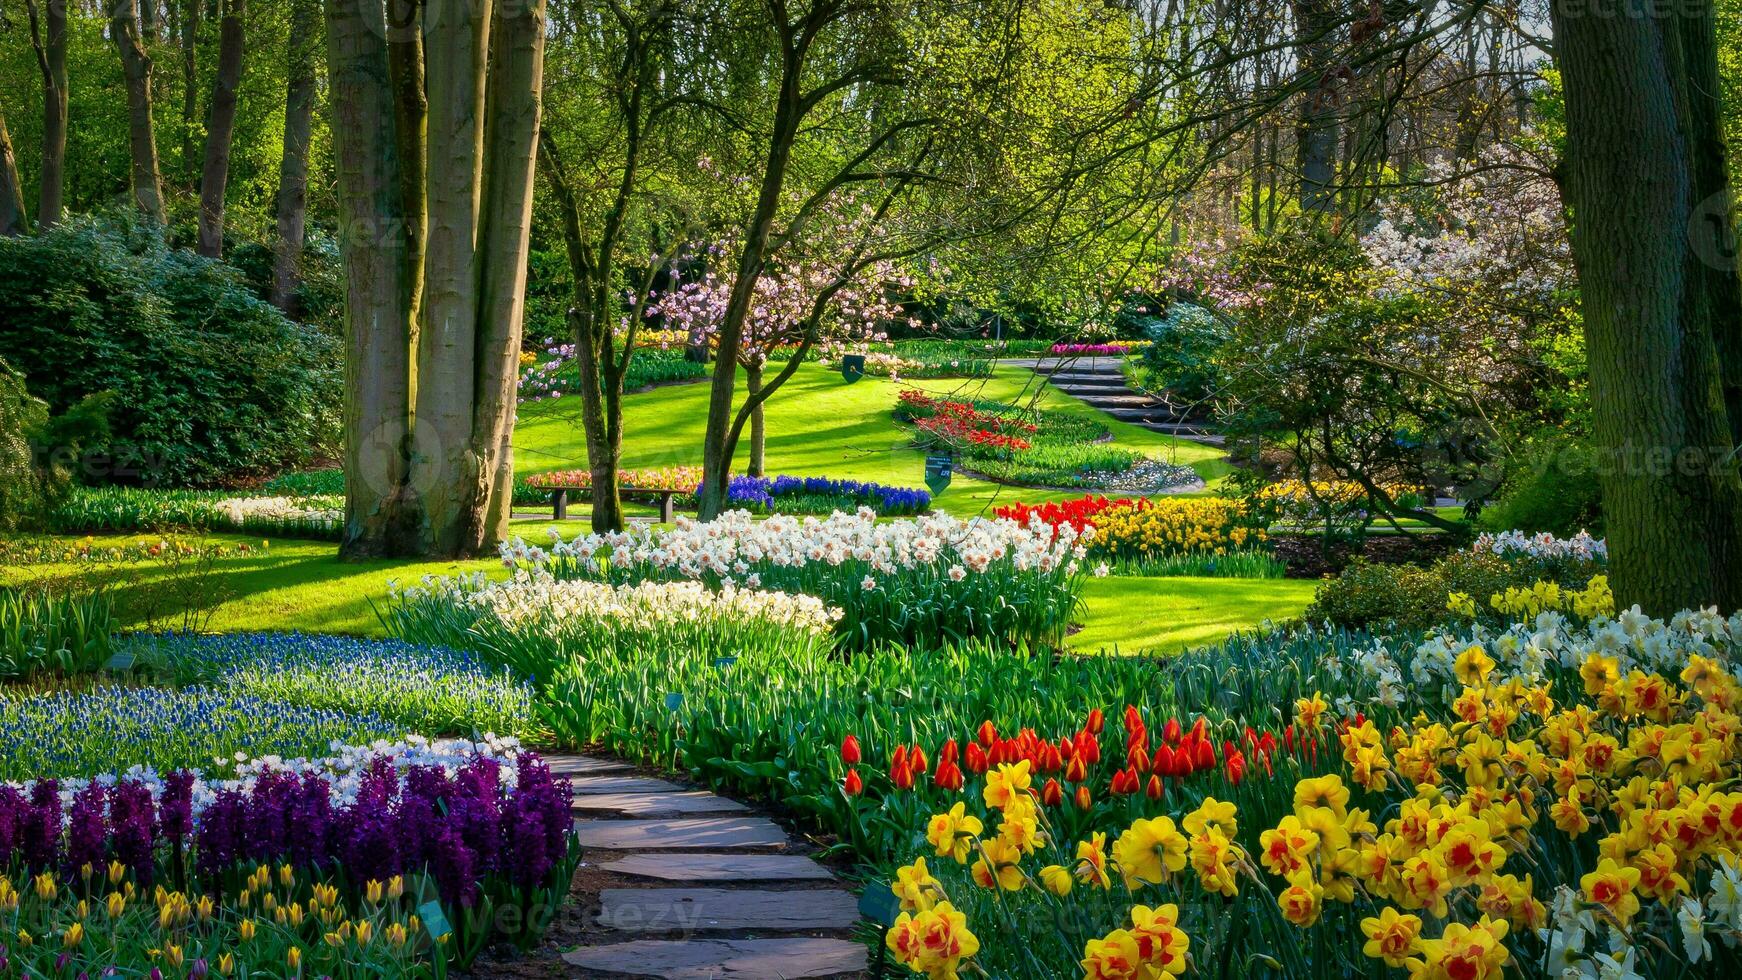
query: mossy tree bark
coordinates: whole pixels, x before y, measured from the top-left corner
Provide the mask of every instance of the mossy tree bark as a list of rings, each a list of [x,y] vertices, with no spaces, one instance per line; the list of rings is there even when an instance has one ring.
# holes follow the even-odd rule
[[[67,33],[66,0],[46,0],[40,11],[35,0],[26,0],[32,44],[43,81],[43,139],[37,215],[38,227],[46,229],[58,224],[63,213],[68,109]]]
[[[1566,90],[1568,149],[1560,177],[1572,218],[1573,252],[1581,283],[1595,433],[1606,458],[1600,476],[1610,545],[1612,583],[1619,605],[1639,605],[1656,616],[1716,603],[1727,611],[1742,607],[1742,490],[1735,453],[1742,416],[1742,298],[1719,113],[1715,31],[1709,3],[1675,5],[1644,15],[1616,0],[1564,1],[1554,6],[1557,54]]]
[[[287,86],[285,124],[276,207],[276,232],[271,302],[288,314],[295,314],[302,251],[304,247],[309,158],[316,93],[317,48],[321,29],[320,0],[293,0],[287,59]]]
[[[6,126],[4,115],[0,112],[0,236],[15,236],[24,234],[28,229],[27,214],[10,136]]]

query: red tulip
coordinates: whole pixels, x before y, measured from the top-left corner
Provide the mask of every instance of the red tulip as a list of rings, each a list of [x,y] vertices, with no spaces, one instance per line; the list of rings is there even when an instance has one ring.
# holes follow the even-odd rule
[[[1285,727],[1283,738],[1283,743],[1286,751],[1292,754],[1295,750],[1295,726],[1291,723]]]
[[[965,762],[967,770],[977,774],[985,773],[989,766],[989,761],[985,751],[981,748],[980,743],[968,743],[965,753]]]
[[[991,721],[987,718],[978,729],[978,739],[980,744],[985,747],[990,748],[997,738],[997,733],[996,729]]]
[[[960,790],[964,783],[963,773],[957,764],[951,761],[946,761],[939,764],[933,776],[933,783],[940,788],[951,790]]]
[[[1224,759],[1233,755],[1238,750],[1233,741],[1224,740],[1222,747],[1222,754]]]
[[[1043,804],[1050,806],[1057,806],[1061,804],[1063,799],[1063,792],[1061,786],[1056,779],[1049,778],[1043,788],[1041,796]]]
[[[1201,740],[1207,738],[1207,721],[1204,717],[1200,716],[1194,722],[1190,734],[1195,738]]]
[[[908,769],[907,756],[907,747],[904,745],[897,745],[893,753],[890,763],[890,770],[892,774],[898,771],[902,771]]]
[[[909,756],[908,767],[913,775],[919,775],[929,772],[930,766],[922,748],[915,744]]]
[[[1085,727],[1085,729],[1093,734],[1099,735],[1102,731],[1104,726],[1104,714],[1100,708],[1090,709]]]
[[[1127,754],[1127,762],[1131,769],[1139,773],[1146,773],[1150,771],[1151,765],[1150,758],[1141,745],[1132,745]]]
[[[1065,779],[1074,783],[1081,783],[1086,779],[1087,769],[1082,756],[1078,755],[1072,758],[1066,768]]]
[[[1089,764],[1099,763],[1101,757],[1100,744],[1097,739],[1085,731],[1079,734],[1076,740],[1076,747],[1078,755],[1084,757]]]
[[[1144,723],[1138,709],[1133,705],[1128,704],[1123,714],[1124,726],[1128,732],[1135,729],[1140,729],[1144,727]]]
[[[1149,779],[1145,787],[1145,795],[1152,800],[1161,800],[1163,793],[1163,785],[1158,775],[1152,774]]]
[[[940,753],[940,762],[945,763],[955,763],[959,761],[960,757],[960,750],[956,739],[950,738],[945,744]]]
[[[846,795],[857,797],[863,792],[863,782],[856,769],[849,769],[843,782],[843,790]]]
[[[1207,770],[1215,767],[1215,754],[1208,740],[1199,740],[1196,744],[1193,758],[1194,768]]]
[[[914,783],[914,775],[911,769],[903,765],[892,768],[890,775],[895,788],[899,790],[911,789]]]
[[[1182,733],[1180,724],[1176,718],[1169,718],[1163,728],[1163,741],[1171,746],[1178,746],[1180,742]]]
[[[849,766],[855,765],[860,762],[862,757],[860,745],[855,735],[847,734],[843,740],[840,750],[842,761]]]
[[[1087,811],[1091,807],[1092,801],[1091,793],[1087,785],[1081,785],[1077,787],[1074,795],[1076,806],[1081,810]]]
[[[1226,759],[1226,774],[1231,784],[1238,786],[1243,778],[1245,770],[1245,756],[1241,753],[1235,752]]]
[[[1163,775],[1176,775],[1176,753],[1164,743],[1156,748],[1152,761],[1152,770],[1156,773]]]

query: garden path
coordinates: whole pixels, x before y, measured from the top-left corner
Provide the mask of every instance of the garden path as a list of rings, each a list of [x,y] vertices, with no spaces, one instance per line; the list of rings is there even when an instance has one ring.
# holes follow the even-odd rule
[[[593,756],[548,755],[553,771],[570,777],[574,790],[575,827],[584,855],[577,893],[588,921],[581,945],[562,959],[585,976],[645,976],[702,980],[758,980],[858,976],[867,968],[867,946],[850,938],[860,920],[854,895],[826,868],[809,858],[782,828],[736,801],[635,772],[628,763]]]
[[[1049,383],[1058,390],[1114,417],[1153,431],[1204,444],[1220,446],[1224,441],[1222,436],[1213,432],[1200,420],[1187,417],[1163,399],[1130,389],[1122,372],[1123,357],[1066,356],[1030,359],[1017,362],[1047,377]]]

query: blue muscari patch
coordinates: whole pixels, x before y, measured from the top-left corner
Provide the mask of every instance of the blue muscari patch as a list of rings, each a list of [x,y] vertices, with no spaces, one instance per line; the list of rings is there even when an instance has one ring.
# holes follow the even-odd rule
[[[932,499],[926,490],[881,485],[876,483],[818,477],[781,476],[771,477],[734,476],[727,486],[728,505],[763,510],[772,509],[776,497],[799,495],[835,497],[870,506],[880,514],[893,515],[916,513],[927,508]]]

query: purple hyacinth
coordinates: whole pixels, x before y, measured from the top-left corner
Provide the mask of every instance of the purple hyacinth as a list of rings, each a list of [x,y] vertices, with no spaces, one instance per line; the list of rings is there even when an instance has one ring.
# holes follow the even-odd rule
[[[65,873],[69,879],[76,878],[87,864],[95,871],[106,867],[108,828],[106,810],[107,802],[104,787],[96,783],[91,783],[75,794],[69,815],[65,864]]]
[[[197,833],[197,869],[202,877],[213,879],[235,865],[242,856],[243,828],[246,803],[241,793],[234,790],[225,790],[218,793],[214,799],[203,811]]]
[[[113,845],[116,858],[132,871],[140,887],[149,888],[153,880],[156,831],[156,812],[150,788],[141,782],[128,780],[117,783],[110,795],[110,816]]]
[[[191,835],[193,827],[192,810],[192,795],[196,776],[191,770],[182,769],[164,776],[164,786],[159,802],[159,821],[161,836],[170,841],[184,841]]]
[[[25,813],[20,838],[25,864],[33,873],[51,869],[57,864],[62,818],[58,781],[54,779],[42,779],[33,786],[28,808]]]

